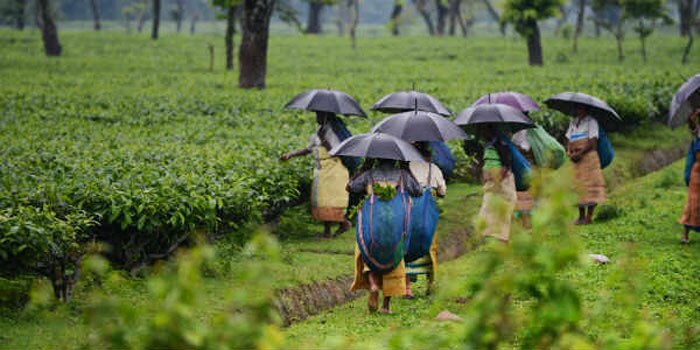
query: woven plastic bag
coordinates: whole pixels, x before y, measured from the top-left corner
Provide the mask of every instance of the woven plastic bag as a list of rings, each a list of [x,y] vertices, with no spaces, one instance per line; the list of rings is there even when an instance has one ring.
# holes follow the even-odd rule
[[[404,257],[405,253],[406,238],[411,214],[410,199],[402,189],[390,200],[382,200],[375,194],[371,194],[363,203],[357,217],[357,227],[356,240],[364,262],[372,271],[382,273],[392,271]]]
[[[412,198],[412,203],[410,227],[406,247],[405,262],[411,262],[429,254],[439,217],[439,210],[431,189],[427,188],[421,196],[417,198]]]
[[[563,165],[566,159],[566,150],[556,139],[547,133],[545,129],[538,125],[534,128],[528,129],[526,133],[527,140],[530,146],[534,156],[536,164],[541,167],[546,167],[556,169]]]

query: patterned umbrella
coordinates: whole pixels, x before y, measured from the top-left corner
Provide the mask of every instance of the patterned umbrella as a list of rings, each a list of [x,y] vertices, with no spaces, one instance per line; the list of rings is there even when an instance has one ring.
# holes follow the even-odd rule
[[[395,136],[408,141],[443,141],[459,139],[463,139],[467,137],[463,130],[451,121],[437,114],[428,112],[418,111],[411,111],[393,115],[386,118],[373,127],[372,132],[381,132]]]
[[[673,128],[677,127],[683,124],[693,112],[695,109],[700,108],[700,74],[697,74],[686,81],[679,89],[673,97],[669,111],[668,125]]]
[[[510,91],[505,91],[503,92],[490,93],[479,98],[472,106],[473,107],[483,104],[492,104],[496,103],[508,105],[524,113],[540,109],[540,106],[529,96],[521,93]]]
[[[352,156],[368,158],[388,159],[408,161],[424,161],[424,158],[414,146],[407,142],[394,136],[382,133],[371,133],[353,136],[345,140],[330,151],[330,154],[334,156]]]
[[[304,92],[296,96],[284,106],[286,108],[299,109],[303,110],[321,112],[327,112],[345,115],[354,115],[367,118],[366,114],[362,109],[358,102],[349,95],[343,92],[335,90],[320,89],[317,89]]]
[[[377,102],[373,106],[371,109],[386,113],[398,113],[415,110],[435,113],[444,116],[451,116],[452,114],[450,110],[446,107],[437,99],[427,94],[415,91],[403,91],[392,93],[383,97]]]

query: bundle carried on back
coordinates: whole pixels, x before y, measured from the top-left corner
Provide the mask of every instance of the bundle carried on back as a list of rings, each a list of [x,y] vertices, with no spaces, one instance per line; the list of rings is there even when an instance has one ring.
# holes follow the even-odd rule
[[[411,262],[429,254],[437,225],[439,216],[439,211],[431,188],[426,188],[421,196],[416,198],[412,198],[411,218],[409,228],[409,233],[406,247],[405,262]]]
[[[373,271],[382,273],[391,271],[404,259],[407,235],[411,213],[411,200],[401,186],[391,200],[384,200],[373,192],[364,201],[357,217],[357,232],[356,237],[358,246],[364,262]]]
[[[599,134],[597,144],[597,150],[600,160],[600,164],[602,169],[606,168],[607,166],[611,164],[614,158],[614,150],[611,143],[604,130],[600,127]]]
[[[526,132],[526,137],[535,159],[536,164],[541,167],[546,167],[554,169],[557,169],[563,165],[566,159],[566,151],[564,147],[542,127],[538,125],[534,128],[528,129]]]
[[[507,137],[501,135],[499,138],[507,145],[512,157],[512,171],[515,179],[516,189],[518,191],[526,191],[529,187],[529,183],[531,172],[531,165],[527,159]]]
[[[431,151],[431,158],[433,163],[439,167],[443,174],[445,178],[449,178],[453,171],[456,166],[456,159],[446,143],[439,141],[430,141],[429,144]]]

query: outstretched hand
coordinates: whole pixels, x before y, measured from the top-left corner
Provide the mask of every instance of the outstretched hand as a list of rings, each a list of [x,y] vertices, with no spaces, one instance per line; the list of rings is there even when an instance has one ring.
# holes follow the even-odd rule
[[[286,154],[282,154],[279,159],[281,160],[279,161],[286,161],[290,159],[291,158],[291,154],[289,153],[284,153]]]

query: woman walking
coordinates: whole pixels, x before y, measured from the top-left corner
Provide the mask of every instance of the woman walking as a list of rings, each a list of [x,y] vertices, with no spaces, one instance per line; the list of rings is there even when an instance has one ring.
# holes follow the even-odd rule
[[[311,190],[311,212],[314,219],[324,222],[324,229],[323,238],[331,238],[331,227],[333,223],[339,223],[336,235],[345,231],[351,226],[345,215],[348,204],[348,193],[344,190],[349,178],[349,171],[340,157],[329,156],[329,151],[350,135],[343,122],[332,113],[324,112],[316,112],[318,126],[317,131],[313,134],[307,147],[298,151],[283,154],[280,159],[285,161],[295,157],[307,155],[313,153],[314,161],[313,179]]]
[[[606,200],[606,193],[605,182],[602,171],[600,158],[597,149],[600,128],[596,119],[590,116],[587,107],[580,105],[575,108],[575,116],[570,123],[566,133],[567,143],[567,154],[574,165],[574,178],[579,194],[578,206],[579,210],[579,217],[575,224],[580,225],[591,224],[595,208]]]
[[[687,244],[689,241],[689,231],[692,230],[697,232],[700,231],[700,162],[697,162],[700,158],[700,108],[698,108],[688,117],[688,127],[693,139],[689,147],[686,159],[685,172],[685,181],[688,188],[687,198],[684,210],[679,222],[684,228],[684,233],[680,243]]]
[[[347,185],[347,191],[352,193],[373,194],[392,198],[384,198],[388,201],[404,195],[404,191],[413,196],[418,196],[422,193],[420,185],[408,170],[404,162],[399,164],[396,160],[381,159],[375,160],[367,159],[362,171],[355,176]],[[405,292],[405,267],[402,254],[400,261],[390,271],[380,271],[369,261],[365,261],[366,257],[362,254],[358,245],[356,245],[355,254],[355,278],[351,290],[369,289],[370,293],[368,301],[368,308],[371,313],[377,311],[380,289],[383,294],[383,302],[380,312],[385,313],[390,313],[390,301],[392,296],[403,296]],[[362,220],[371,220],[373,216],[367,217],[359,215],[357,227],[358,231],[363,228]],[[394,232],[398,227],[384,227],[383,230]],[[399,204],[403,209],[410,208],[410,203]],[[400,220],[408,221],[406,217],[401,217]],[[386,255],[391,252],[379,252]],[[404,211],[400,215],[408,215]],[[403,240],[397,244],[403,245]],[[366,201],[363,206],[368,205]]]
[[[525,190],[516,192],[517,197],[517,201],[515,209],[515,218],[520,222],[523,227],[528,228],[531,226],[530,218],[531,216],[531,212],[534,206],[534,199],[529,190],[525,189]],[[527,133],[530,129],[525,129],[515,133],[511,139],[513,143],[533,167],[536,164],[530,143],[528,142]]]

